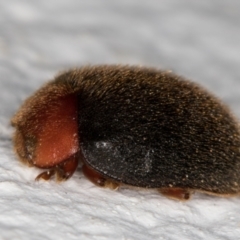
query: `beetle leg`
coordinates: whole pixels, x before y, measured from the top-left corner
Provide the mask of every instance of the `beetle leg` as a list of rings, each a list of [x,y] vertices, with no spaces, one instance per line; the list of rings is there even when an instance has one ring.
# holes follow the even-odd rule
[[[188,200],[191,196],[192,191],[191,191],[187,189],[177,188],[162,188],[158,190],[160,191],[159,192],[168,197],[171,198],[184,201],[184,200]]]
[[[73,155],[59,164],[48,170],[43,172],[37,176],[35,180],[41,180],[39,179],[47,180],[51,179],[54,175],[56,176],[58,181],[61,181],[66,180],[71,177],[77,168],[78,164],[78,155],[77,153]]]
[[[103,187],[109,188],[114,190],[118,189],[119,185],[119,184],[107,179],[99,173],[98,172],[94,170],[90,167],[85,164],[83,164],[82,169],[84,175],[93,183],[98,186]]]
[[[48,180],[54,176],[56,172],[55,169],[55,168],[48,170],[43,172],[36,177],[35,180],[37,181],[41,179],[46,180]]]

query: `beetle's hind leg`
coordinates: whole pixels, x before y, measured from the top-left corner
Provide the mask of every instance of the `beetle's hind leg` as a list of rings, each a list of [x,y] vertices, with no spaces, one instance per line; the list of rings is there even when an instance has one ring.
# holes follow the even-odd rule
[[[43,172],[37,176],[35,180],[39,180],[41,179],[45,180],[49,180],[54,176],[56,176],[58,181],[61,181],[69,179],[73,174],[76,170],[78,165],[78,159],[79,157],[77,153],[71,156],[67,159],[46,171]]]
[[[109,188],[114,190],[118,189],[119,185],[119,184],[108,179],[107,179],[99,173],[90,167],[85,164],[83,164],[82,169],[84,175],[93,183],[98,186],[103,187]]]
[[[193,191],[189,190],[190,189],[176,188],[163,188],[159,189],[159,192],[164,195],[170,198],[179,200],[184,201],[189,200]]]

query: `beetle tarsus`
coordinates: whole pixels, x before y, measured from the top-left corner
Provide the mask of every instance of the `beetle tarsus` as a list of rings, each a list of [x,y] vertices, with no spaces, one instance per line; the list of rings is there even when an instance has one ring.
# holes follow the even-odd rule
[[[58,181],[63,181],[69,179],[73,174],[76,170],[78,165],[78,154],[74,154],[64,161],[63,162],[48,170],[43,172],[37,176],[35,180],[39,180],[41,179],[45,180],[49,180],[55,175]]]
[[[159,189],[159,192],[168,197],[171,198],[179,200],[185,201],[190,199],[191,195],[192,192],[188,189],[176,188],[163,188]]]
[[[85,164],[83,164],[82,169],[83,173],[91,182],[100,187],[102,187],[109,188],[113,190],[117,190],[119,186],[119,184],[112,181],[108,179],[107,179],[99,173],[98,172],[94,170],[90,167]]]
[[[46,180],[46,181],[51,179],[55,174],[56,173],[55,168],[48,170],[43,172],[36,177],[35,179],[36,181],[41,180]]]

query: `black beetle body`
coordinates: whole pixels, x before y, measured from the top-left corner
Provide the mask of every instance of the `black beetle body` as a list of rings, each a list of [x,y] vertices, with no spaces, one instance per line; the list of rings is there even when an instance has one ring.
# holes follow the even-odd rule
[[[123,66],[98,66],[96,67],[86,67],[65,72],[49,83],[31,97],[13,119],[13,124],[17,129],[15,137],[15,143],[18,154],[22,160],[38,167],[54,169],[62,164],[72,154],[66,154],[66,158],[50,165],[39,164],[32,159],[43,150],[37,147],[46,137],[32,130],[21,130],[27,126],[33,125],[40,129],[41,120],[54,122],[63,121],[63,129],[70,123],[65,119],[65,108],[78,126],[71,128],[71,137],[77,128],[77,140],[72,141],[77,146],[69,150],[74,156],[74,163],[80,159],[94,172],[86,175],[97,185],[106,186],[105,181],[112,182],[118,185],[122,183],[133,186],[149,188],[157,188],[168,196],[187,199],[190,191],[195,190],[220,195],[232,195],[240,192],[240,133],[238,124],[226,106],[212,95],[197,85],[171,73],[148,68],[143,68]],[[171,194],[171,189],[183,192],[185,196],[181,197]],[[60,178],[69,178],[75,169],[69,175],[63,176],[57,171]],[[45,174],[40,176],[40,178],[48,179]],[[94,181],[92,176],[96,173]],[[50,127],[45,127],[48,132]],[[52,151],[49,155],[53,155]]]

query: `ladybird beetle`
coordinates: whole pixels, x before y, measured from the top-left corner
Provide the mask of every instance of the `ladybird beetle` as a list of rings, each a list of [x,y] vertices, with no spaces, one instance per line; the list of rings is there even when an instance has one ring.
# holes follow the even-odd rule
[[[48,180],[55,175],[59,181],[70,178],[75,171],[80,161],[82,165],[82,170],[85,176],[96,185],[115,189],[122,185],[127,185],[146,188],[155,188],[168,197],[183,200],[189,199],[193,192],[197,191],[220,196],[230,196],[237,195],[240,191],[240,132],[238,123],[232,115],[228,108],[215,97],[200,86],[170,72],[143,67],[110,65],[89,66],[71,70],[62,73],[45,85],[27,100],[12,119],[12,124],[16,129],[13,141],[16,152],[22,162],[45,170],[36,179],[43,179]]]

